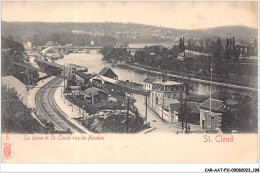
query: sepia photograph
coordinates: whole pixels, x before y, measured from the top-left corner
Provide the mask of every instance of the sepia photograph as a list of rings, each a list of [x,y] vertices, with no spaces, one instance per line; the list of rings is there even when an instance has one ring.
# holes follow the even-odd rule
[[[169,1],[121,1],[108,2],[66,1],[55,2],[49,1],[2,1],[1,7],[1,139],[2,163],[158,163],[258,163],[258,1],[191,1],[187,2]],[[210,152],[214,157],[206,158]],[[226,152],[230,152],[231,157],[227,157]],[[29,152],[29,157],[22,159]]]

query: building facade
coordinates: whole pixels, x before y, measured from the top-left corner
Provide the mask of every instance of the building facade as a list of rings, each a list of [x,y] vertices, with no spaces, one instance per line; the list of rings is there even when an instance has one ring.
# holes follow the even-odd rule
[[[58,46],[60,45],[56,42],[52,41],[48,41],[46,44],[47,47]]]
[[[159,79],[151,78],[147,78],[142,82],[144,83],[143,86],[143,90],[147,91],[151,91],[152,90],[153,82],[154,82]]]
[[[186,108],[188,112],[189,113],[184,113],[186,117],[187,122],[193,124],[199,125],[200,123],[200,111],[198,103],[194,102],[187,102],[186,104]],[[181,105],[180,103],[176,103],[174,104],[170,104],[170,109],[171,123],[176,123],[182,121],[181,109]],[[183,111],[185,111],[185,105],[183,102]]]
[[[221,130],[222,118],[223,113],[226,112],[226,107],[223,101],[210,98],[212,99],[208,99],[200,105],[200,125],[203,130],[211,130],[215,131],[217,130]]]
[[[116,80],[118,80],[118,77],[111,68],[105,67],[98,73],[98,74],[102,76],[103,76]]]
[[[170,104],[175,103],[179,103],[180,98],[184,99],[186,98],[186,94],[184,85],[181,83],[176,82],[172,81],[156,81],[152,83],[152,90],[151,90],[149,99],[149,103],[153,109],[159,106],[168,108]]]

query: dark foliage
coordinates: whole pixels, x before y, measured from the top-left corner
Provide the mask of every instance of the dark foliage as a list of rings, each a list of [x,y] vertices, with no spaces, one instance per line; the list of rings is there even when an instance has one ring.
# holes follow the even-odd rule
[[[46,121],[45,125],[47,126],[45,127],[44,127],[36,120],[32,117],[31,112],[19,99],[15,90],[13,89],[9,89],[5,87],[1,86],[1,96],[2,94],[1,101],[1,115],[2,129],[1,127],[2,132],[11,133],[53,133],[54,131],[54,126],[53,124]]]

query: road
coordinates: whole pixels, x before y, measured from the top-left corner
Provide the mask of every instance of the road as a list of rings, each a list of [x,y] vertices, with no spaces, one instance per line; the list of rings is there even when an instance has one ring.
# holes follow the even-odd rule
[[[150,121],[150,126],[156,129],[148,133],[166,132],[175,133],[177,133],[179,131],[181,131],[181,128],[176,127],[166,122],[164,122],[154,113],[148,108],[147,111],[147,119],[149,123]],[[135,105],[138,109],[139,112],[144,116],[145,116],[145,96],[137,95],[133,94],[135,95],[133,95],[136,100]]]
[[[41,121],[44,119],[48,121],[48,122],[52,122],[55,126],[55,130],[60,131],[67,131],[69,128],[72,133],[84,133],[84,131],[71,122],[67,116],[57,105],[54,99],[54,95],[57,88],[61,83],[62,79],[58,77],[56,77],[53,79],[45,85],[37,92],[36,97],[37,116]]]

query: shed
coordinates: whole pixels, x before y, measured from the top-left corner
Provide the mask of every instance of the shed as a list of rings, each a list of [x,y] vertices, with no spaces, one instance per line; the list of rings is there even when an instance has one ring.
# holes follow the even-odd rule
[[[91,87],[85,90],[80,92],[81,96],[82,94],[85,100],[91,102],[89,103],[95,104],[101,102],[107,101],[108,99],[108,93],[107,93],[104,91],[98,88],[94,87]]]
[[[189,111],[189,114],[185,116],[188,116],[188,123],[195,124],[199,124],[200,122],[200,111],[198,103],[194,102],[187,102],[186,104]],[[181,114],[181,104],[179,103],[176,103],[168,105],[170,106],[170,113],[172,117],[173,115],[173,117],[172,121],[174,122],[181,121],[181,118],[183,118],[178,116]]]
[[[105,67],[98,73],[98,74],[102,76],[103,76],[117,80],[118,80],[118,77],[111,68]]]

